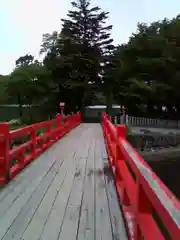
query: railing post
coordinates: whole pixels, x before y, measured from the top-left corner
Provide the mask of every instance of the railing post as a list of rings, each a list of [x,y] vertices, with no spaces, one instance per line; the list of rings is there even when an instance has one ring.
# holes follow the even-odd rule
[[[25,165],[24,159],[25,161],[24,153],[24,149],[22,149],[17,156],[18,156],[18,158],[19,168],[22,169],[24,168],[24,163]]]
[[[116,128],[118,137],[126,138],[126,126],[124,125],[120,125],[116,126]]]
[[[9,179],[9,146],[9,130],[8,123],[0,123],[0,184],[2,184],[6,183]]]
[[[70,129],[72,129],[75,125],[75,116],[73,112],[72,111],[70,117],[69,121],[70,125]]]
[[[142,215],[145,215],[147,220],[147,217],[151,215],[151,205],[140,183],[140,179],[141,175],[139,174],[137,179],[136,182],[136,193],[135,212],[134,210],[135,215],[135,219],[134,226],[135,240],[137,239],[137,240],[142,238],[142,234],[139,228],[138,223],[141,218],[142,220]],[[144,229],[148,229],[148,227],[146,221],[142,222],[143,226],[140,226]],[[158,231],[158,228],[156,228],[156,231]],[[155,230],[154,227],[153,230]]]
[[[69,127],[69,115],[67,115],[64,122],[65,130],[65,135],[68,131]]]
[[[51,131],[52,130],[51,127],[51,122],[48,122],[46,131],[47,133],[47,145],[48,147],[51,143],[52,138]]]
[[[69,132],[71,128],[72,122],[72,118],[71,120],[72,117],[69,113],[68,118],[67,124],[68,126],[68,130],[67,131]]]
[[[62,117],[61,120],[60,125],[61,123],[61,136],[65,135],[64,134],[64,117]]]
[[[115,172],[115,177],[116,183],[118,187],[118,191],[120,192],[121,190],[121,197],[120,195],[122,205],[124,205],[128,206],[129,204],[129,200],[127,196],[127,194],[125,190],[125,185],[124,187],[123,179],[120,173],[118,164],[120,164],[120,161],[125,161],[124,156],[121,151],[119,144],[119,139],[120,137],[125,139],[126,137],[126,129],[125,125],[119,125],[117,126],[116,127],[117,134],[116,147],[116,155]]]
[[[33,124],[31,128],[30,138],[32,142],[31,149],[32,158],[33,160],[36,156],[36,129]]]
[[[59,114],[60,113],[56,114],[56,129],[57,127],[56,134],[56,140],[58,140],[60,135],[61,119],[61,115]]]
[[[80,116],[76,113],[74,113],[74,126],[77,126],[79,124],[80,120]]]
[[[74,123],[76,127],[80,122],[81,120],[80,114],[79,113],[75,113],[74,116],[74,121],[76,123]]]
[[[125,125],[117,125],[116,128],[117,135],[116,146],[116,160],[115,165],[117,165],[119,160],[124,160],[124,158],[119,147],[119,140],[118,142],[119,137],[126,138],[126,136]]]
[[[61,114],[60,116],[59,112],[57,115],[56,113],[56,121],[57,119],[56,123],[56,127],[60,127]]]
[[[80,121],[80,117],[78,113],[74,113],[74,125],[77,126],[78,125]]]

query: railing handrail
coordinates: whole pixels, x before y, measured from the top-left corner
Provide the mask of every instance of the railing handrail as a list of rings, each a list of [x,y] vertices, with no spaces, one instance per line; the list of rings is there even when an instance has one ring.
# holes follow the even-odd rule
[[[141,158],[132,146],[126,141],[125,125],[116,126],[112,124],[104,112],[102,115],[102,124],[106,145],[110,163],[114,170],[114,177],[118,195],[119,195],[120,202],[126,222],[130,239],[141,239],[142,235],[146,239],[165,239],[166,234],[172,238],[170,239],[179,239],[180,233],[180,203],[173,194],[163,183],[150,168],[143,158]],[[160,219],[161,223],[166,230],[161,229],[162,226],[159,226],[155,217]],[[156,214],[156,216],[152,214],[153,210]]]
[[[30,162],[38,156],[42,151],[46,149],[52,144],[71,130],[79,124],[81,120],[81,113],[73,114],[63,117],[57,114],[56,119],[54,119],[26,126],[22,128],[16,130],[10,131],[8,123],[0,123],[0,184],[3,184],[14,177],[14,176]],[[19,144],[11,149],[10,147],[12,139],[20,137],[21,136],[25,136],[29,138],[24,142]],[[11,167],[10,161],[12,158],[16,158],[15,164]],[[37,134],[37,130],[43,128],[45,130]],[[29,153],[24,153],[28,151],[26,150],[29,150]]]

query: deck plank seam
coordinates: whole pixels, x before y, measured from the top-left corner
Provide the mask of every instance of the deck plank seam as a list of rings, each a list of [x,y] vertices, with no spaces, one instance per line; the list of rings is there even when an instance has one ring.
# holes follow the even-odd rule
[[[71,189],[69,194],[68,199],[66,203],[65,210],[63,215],[63,219],[61,224],[58,236],[57,240],[58,238],[60,240],[61,236],[60,237],[62,229],[64,222],[65,217],[67,212],[67,210],[69,203],[70,198],[72,193],[75,180],[76,176],[76,173],[80,163],[80,157],[77,158],[76,156],[77,160],[78,158],[78,164],[77,162],[75,173],[73,179],[72,186],[71,184]],[[89,129],[85,130],[88,131],[89,131]]]
[[[110,240],[121,239],[121,233],[123,233],[123,229],[121,225],[121,219],[118,219],[118,212],[119,201],[115,200],[116,188],[113,192],[114,181],[110,182],[105,170],[106,163],[109,164],[102,131],[98,125],[88,125],[82,124],[52,145],[53,150],[43,153],[40,157],[38,164],[32,164],[30,171],[28,173],[28,180],[23,172],[21,178],[23,183],[15,183],[16,192],[11,194],[12,189],[10,187],[4,197],[9,199],[8,206],[11,202],[9,197],[17,197],[10,206],[14,204],[18,198],[21,198],[8,213],[7,217],[2,221],[6,224],[6,228],[0,233],[2,234],[6,230],[4,236],[0,239],[4,240],[8,239],[31,239],[31,233],[37,240],[50,239],[55,240],[63,238],[67,235],[69,240],[76,239],[87,239],[99,240],[101,238]],[[36,167],[40,168],[34,175],[35,179],[32,184],[31,174]],[[90,209],[91,215],[86,219],[86,208]],[[91,181],[87,176],[88,168],[91,173]],[[24,219],[26,222],[18,228],[18,224]],[[68,232],[68,225],[72,223],[72,231]],[[45,164],[41,175],[39,177],[38,172],[43,166]],[[100,213],[102,207],[104,213],[101,217]],[[54,233],[49,232],[54,225]],[[115,208],[109,209],[118,201]],[[10,221],[5,220],[12,214]],[[22,195],[27,188],[29,188],[28,192]],[[35,222],[40,219],[40,225]],[[39,194],[36,192],[43,188]],[[56,220],[56,224],[52,225],[54,220]],[[33,206],[33,211],[29,210]],[[120,227],[116,227],[120,222]],[[46,214],[42,213],[45,209]],[[114,218],[118,220],[115,223]],[[64,200],[61,201],[62,195]],[[60,212],[59,207],[62,207]],[[86,200],[92,198],[92,200]],[[16,211],[16,205],[18,208]]]
[[[71,187],[67,202],[66,203],[65,210],[63,215],[63,219],[61,224],[58,236],[57,240],[58,239],[60,239],[60,236],[62,228],[64,221],[64,220],[66,213],[69,201],[73,188],[74,183],[75,179],[75,174],[74,175]],[[79,163],[79,159],[78,162],[76,166],[76,171],[74,172],[76,173]]]
[[[16,200],[17,200],[18,196],[19,198],[20,196],[24,191],[24,188],[25,190],[27,186],[26,185],[28,182],[29,184],[29,179],[27,178],[23,180],[25,181],[21,183],[24,185],[22,186],[21,184],[22,188],[19,192],[17,197],[13,202]],[[6,197],[8,197],[9,194],[12,194],[12,189],[11,187],[7,190],[9,190],[5,196],[1,199],[0,200],[0,205],[2,201],[3,202]],[[45,166],[44,165],[44,162],[42,161],[39,162],[39,163],[41,167],[44,166],[44,169],[45,168],[49,167],[49,165]],[[57,162],[57,161],[59,157],[58,155],[57,157],[55,157],[53,161],[54,163]],[[44,157],[43,155],[47,154],[47,155],[49,154],[45,152],[39,157],[41,161],[41,156],[42,157]],[[20,186],[18,185],[14,188],[13,192],[14,192],[18,189],[15,188]],[[38,161],[34,161],[30,167],[32,167],[33,163],[35,165],[37,162]],[[62,156],[65,158],[68,153],[67,151],[65,156]],[[60,149],[57,147],[60,145],[56,146],[58,150],[58,153]],[[47,159],[47,162],[49,162],[48,156],[46,159]],[[83,134],[82,132],[81,136]],[[62,139],[58,140],[61,141],[61,140]],[[1,195],[1,191],[0,193]],[[27,168],[28,170],[28,167]]]
[[[39,183],[36,187],[33,192],[34,193],[38,187],[43,181],[52,169],[53,168],[55,167],[55,162],[54,162],[49,169],[48,172],[45,173],[45,174]],[[3,214],[7,214],[6,213],[9,209],[14,203],[14,202],[20,198],[20,195],[24,193],[23,189],[20,193],[21,194],[16,197],[15,198],[13,201],[3,213]],[[31,197],[33,195],[32,193]]]
[[[36,211],[42,202],[47,193],[47,192],[49,189],[52,183],[57,175],[57,173],[52,179],[52,180],[48,185],[44,193],[40,198],[41,199],[38,204],[34,210],[34,213],[33,213],[31,218],[27,220],[29,221],[28,222],[27,227],[25,227],[25,229],[22,234],[23,235],[29,224],[31,220],[36,212]],[[28,211],[31,209],[27,209],[27,211],[25,211],[25,217],[27,213],[28,215]],[[41,186],[39,184],[39,186],[36,191],[37,192]],[[20,212],[18,215],[20,215],[23,210],[22,208]],[[9,233],[7,232],[5,236],[3,238],[7,236],[6,235]],[[33,197],[36,193],[31,196]],[[19,217],[17,216],[15,220]],[[15,233],[14,236],[16,233],[15,231]],[[64,177],[65,179],[65,176]],[[32,201],[32,198],[31,199]]]
[[[99,160],[99,166],[101,171],[102,168],[102,172],[103,174],[101,176],[103,181],[102,183],[105,187],[104,186],[105,203],[107,206],[108,214],[107,218],[108,216],[108,223],[110,224],[111,234],[110,232],[111,238],[111,239],[115,239],[113,237],[112,227],[112,223],[111,221],[109,208],[107,196],[106,185],[104,173],[103,164],[101,155],[101,151],[100,150],[100,155],[98,156]],[[99,133],[98,135],[96,148],[98,145],[98,150],[99,148],[101,149],[102,142],[102,138],[99,137]],[[100,132],[101,135],[101,129],[99,130]]]
[[[32,194],[28,199],[26,203],[29,202],[29,201],[34,194],[34,192],[36,192],[38,188],[41,184],[43,181],[47,176],[51,170],[51,169],[57,165],[57,159],[55,159],[54,162],[46,173],[42,180],[41,181],[34,190]],[[64,161],[65,160],[62,160],[57,170],[56,169],[56,173],[55,175],[50,183],[50,184],[47,190],[48,190],[52,183],[54,179],[57,175],[60,170],[62,165]],[[5,236],[11,227],[14,222],[17,218],[18,216],[24,208],[24,206],[27,204],[25,204],[20,211],[12,223],[7,230],[4,236],[3,237]],[[19,194],[18,199],[20,196]],[[78,149],[78,144],[77,147]]]
[[[116,239],[114,235],[113,224],[112,225],[111,215],[110,206],[109,199],[107,191],[107,184],[105,174],[104,167],[103,168],[103,180],[105,187],[106,198],[107,202],[108,209],[109,215],[108,213],[109,219],[109,220],[111,227],[112,239]],[[101,165],[104,166],[104,161],[103,162],[102,155],[102,150],[101,151],[101,158],[100,156],[101,161]],[[105,144],[101,142],[101,145]],[[102,149],[103,146],[100,148]],[[109,168],[109,163],[108,166]]]
[[[56,195],[50,210],[48,216],[42,229],[40,235],[40,239],[46,226],[47,222],[52,210],[58,196],[60,192],[60,189]],[[69,163],[71,160],[72,158],[73,160],[78,152],[79,146],[78,142],[74,147],[73,154],[71,154],[68,158]],[[84,133],[83,132],[80,136],[81,139],[82,137]],[[61,185],[61,187],[64,182],[65,178],[64,178],[62,183]],[[77,164],[76,162],[76,170],[77,168],[78,162]],[[67,176],[68,170],[67,168],[66,174]],[[68,152],[67,153],[68,155]]]
[[[88,157],[84,158],[86,159],[85,170],[83,181],[83,191],[81,199],[79,214],[78,219],[78,223],[76,236],[76,240],[78,240],[78,237],[80,225],[80,220],[82,212],[82,206],[84,197],[85,185],[85,181],[87,170],[87,165]],[[89,157],[90,148],[91,150],[92,141],[91,139],[91,143],[88,149],[88,155]]]
[[[73,171],[74,176],[71,183],[71,187],[69,191],[67,200],[65,206],[68,205],[68,202],[67,202],[71,194],[72,190],[72,188],[74,181],[75,174],[77,171],[78,166],[79,162],[76,160],[78,159],[77,156],[76,156],[79,151],[79,143],[77,143],[76,146],[77,150],[76,153],[72,154],[74,155],[70,157],[73,158],[75,158],[76,162],[76,166],[75,171]],[[42,239],[42,237],[46,228],[46,225],[44,225],[44,228],[41,234],[40,239]],[[62,223],[61,224],[62,226],[59,227],[62,227],[63,226],[64,216],[65,216],[66,212],[64,212],[63,215],[63,219],[61,221]],[[51,211],[52,213],[53,207],[52,205]],[[49,221],[48,217],[47,220],[48,221]],[[57,238],[56,239],[59,237],[57,235]],[[83,137],[83,136],[84,135],[80,136]],[[61,231],[61,230],[62,229],[58,230]],[[56,234],[58,235],[60,233]],[[51,216],[51,213],[50,214]]]
[[[50,215],[54,205],[60,192],[60,189],[56,195],[55,200],[54,200],[50,211],[47,218],[43,228],[41,232],[40,236],[42,236],[44,230],[47,223],[48,219]],[[74,158],[78,151],[78,144],[77,144],[76,148],[76,152],[75,150],[72,156],[72,158]],[[66,174],[67,176],[68,168],[67,170]],[[69,160],[69,162],[71,158],[70,156]],[[64,178],[63,183],[65,179],[66,178]],[[76,168],[77,170],[77,167]]]
[[[44,226],[41,231],[40,236],[42,235],[45,227],[47,223],[49,217],[51,213],[53,207],[56,201],[58,196],[61,189],[61,187],[63,184],[67,175],[67,172],[66,172],[62,182],[61,183],[60,189],[58,191],[53,202],[51,209],[48,214],[48,216],[45,222]]]
[[[57,142],[52,145],[45,151],[40,155],[32,162],[17,175],[12,181],[8,183],[9,185],[10,186],[6,185],[6,186],[8,190],[7,193],[6,192],[2,198],[0,195],[0,203],[7,197],[9,193],[11,193],[15,186],[13,186],[13,184],[17,184],[17,187],[20,182],[21,182],[21,177],[22,179],[25,173],[29,173],[36,164],[38,166],[36,166],[37,168],[44,164],[43,163],[42,158],[44,158],[45,153],[48,156],[53,156],[51,155],[52,153],[54,154],[55,149],[56,151],[56,147],[59,151],[59,144],[61,140],[62,142],[62,143],[70,137],[70,134],[73,134],[73,130],[75,131],[80,129],[80,126],[78,126],[78,127],[74,129],[62,138],[57,141]],[[0,194],[2,196],[5,190],[5,189],[1,189]],[[28,182],[29,179],[27,177],[24,181],[24,183]],[[81,135],[80,136],[84,134],[84,132],[83,132],[79,134]],[[32,177],[28,175],[30,179]],[[24,190],[26,187],[25,185]],[[56,159],[55,160],[56,162]]]
[[[44,179],[47,175],[48,174],[51,172],[55,165],[55,163],[54,163],[45,175],[38,184],[35,188],[30,196],[27,200],[25,204],[22,206],[25,207],[27,202],[29,199],[30,198],[31,198],[33,194],[36,190],[40,184],[41,183],[42,183]],[[6,234],[14,222],[16,218],[19,214],[21,212],[22,208],[21,209],[13,221],[7,229],[5,233],[1,238],[3,238]],[[8,208],[6,212],[9,210]],[[3,220],[3,219],[4,218],[0,219]]]
[[[51,166],[48,171],[47,171],[45,175],[39,184],[34,191],[36,191],[36,190],[38,187],[42,182],[43,180],[44,182],[44,180],[53,167],[56,167],[57,163],[57,160],[56,162],[57,158],[56,160],[55,158]],[[14,202],[18,200],[24,192],[24,189],[27,189],[25,185],[22,190],[21,188],[21,190],[17,196],[13,199],[13,202],[8,206],[11,207],[14,203]],[[6,211],[2,212],[5,214],[8,210],[8,209],[7,207]],[[34,193],[33,191],[32,196]],[[34,182],[36,180],[35,178]],[[61,164],[63,163],[62,161]]]
[[[43,200],[46,195],[46,194],[51,186],[52,184],[52,183],[56,177],[58,173],[56,173],[56,174],[50,183],[47,189],[45,194],[43,196],[35,211],[34,212],[34,213],[31,218],[31,219],[23,232],[21,238],[19,239],[23,239],[23,236],[26,231],[28,228],[30,224],[33,219],[34,215],[36,214],[37,210],[41,204]],[[63,180],[61,183],[60,189],[64,181],[67,174],[67,171],[64,176]]]

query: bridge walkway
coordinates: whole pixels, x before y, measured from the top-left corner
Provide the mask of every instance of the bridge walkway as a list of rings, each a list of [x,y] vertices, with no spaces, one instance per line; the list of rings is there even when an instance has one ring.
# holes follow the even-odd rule
[[[81,124],[47,150],[42,154],[19,174],[10,183],[0,190],[0,239],[5,240],[17,240],[21,239],[26,240],[54,240],[58,239],[67,240],[72,240],[76,239],[80,240],[89,239],[96,240],[127,239],[126,232],[122,215],[118,202],[111,172],[109,167],[101,128],[99,124]]]

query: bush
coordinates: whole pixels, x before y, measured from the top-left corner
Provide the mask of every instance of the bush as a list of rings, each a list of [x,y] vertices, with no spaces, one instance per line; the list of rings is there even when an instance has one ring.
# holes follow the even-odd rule
[[[128,137],[128,135],[132,134],[132,131],[130,126],[128,125],[126,125],[126,137]]]

